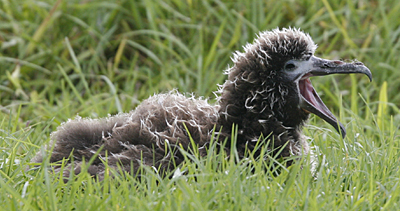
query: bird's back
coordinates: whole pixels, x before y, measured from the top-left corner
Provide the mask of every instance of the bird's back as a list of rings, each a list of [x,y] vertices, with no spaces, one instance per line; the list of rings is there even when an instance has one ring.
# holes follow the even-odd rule
[[[120,164],[126,171],[137,170],[141,164],[169,169],[170,161],[174,159],[174,164],[179,164],[182,159],[177,156],[178,150],[173,149],[178,146],[187,149],[190,145],[190,137],[200,147],[209,141],[213,129],[218,119],[218,106],[210,105],[206,100],[187,97],[174,91],[166,94],[155,95],[142,102],[136,109],[130,112],[99,119],[93,119],[77,117],[60,125],[56,131],[52,133],[49,148],[54,144],[54,148],[50,158],[50,162],[57,162],[72,155],[74,160],[73,166],[75,173],[79,173],[82,159],[88,160],[97,153],[100,153],[88,170],[90,174],[104,176],[104,161],[113,168]],[[40,151],[31,161],[36,162],[42,162],[43,158]],[[64,176],[68,177],[72,167],[70,164],[64,171]]]

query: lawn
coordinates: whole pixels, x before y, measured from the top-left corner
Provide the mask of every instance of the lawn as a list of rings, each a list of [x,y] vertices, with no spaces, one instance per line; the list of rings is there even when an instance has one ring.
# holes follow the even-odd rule
[[[2,0],[0,6],[0,210],[400,210],[400,140],[398,130],[400,119],[400,2],[395,0],[373,1],[285,0],[281,1],[243,0],[119,0],[115,1],[97,0]],[[313,115],[304,130],[320,162],[313,173],[306,157],[277,174],[267,168],[269,164],[251,157],[237,162],[233,159],[225,159],[224,154],[214,153],[205,158],[188,155],[186,161],[168,178],[162,178],[150,168],[143,168],[145,174],[139,179],[134,176],[106,178],[100,183],[84,172],[65,183],[45,165],[33,170],[24,171],[37,151],[44,151],[43,144],[49,142],[51,133],[63,122],[76,116],[95,118],[132,110],[142,101],[155,93],[164,93],[173,89],[205,97],[215,103],[214,93],[227,77],[222,72],[232,65],[231,54],[253,40],[259,31],[289,26],[300,28],[311,35],[318,45],[317,56],[329,59],[357,60],[363,62],[373,73],[372,83],[363,75],[340,75],[312,78],[313,85],[327,105],[346,127],[348,136],[343,140],[332,126]]]

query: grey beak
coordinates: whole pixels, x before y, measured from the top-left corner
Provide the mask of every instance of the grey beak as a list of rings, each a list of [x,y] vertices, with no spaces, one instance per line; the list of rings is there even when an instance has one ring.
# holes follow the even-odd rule
[[[371,83],[372,79],[372,75],[370,71],[364,64],[360,62],[346,63],[342,61],[334,60],[330,60],[322,59],[314,56],[309,59],[312,63],[313,68],[310,72],[313,76],[317,76],[333,74],[340,74],[361,73],[367,75]]]
[[[340,74],[361,73],[367,75],[372,82],[372,75],[369,69],[360,62],[347,63],[340,61],[331,60],[327,60],[312,56],[309,60],[305,61],[295,61],[298,68],[296,71],[296,77],[298,80],[298,84],[300,95],[300,107],[305,110],[318,116],[323,119],[330,124],[341,134],[343,138],[346,136],[346,131],[344,127],[326,106],[321,99],[313,87],[309,78],[313,76],[320,76],[332,74]],[[295,74],[292,74],[293,77]]]

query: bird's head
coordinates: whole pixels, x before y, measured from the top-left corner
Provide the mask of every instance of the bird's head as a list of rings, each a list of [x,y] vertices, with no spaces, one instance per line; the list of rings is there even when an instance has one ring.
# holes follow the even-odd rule
[[[243,93],[237,97],[243,99],[247,112],[253,113],[262,116],[261,114],[272,115],[285,126],[294,127],[302,124],[308,117],[308,113],[313,113],[323,119],[334,127],[344,137],[346,132],[344,127],[337,119],[322,101],[313,87],[309,78],[315,76],[319,76],[333,74],[340,74],[359,73],[366,74],[371,81],[372,77],[370,70],[360,62],[347,63],[335,60],[326,60],[314,56],[316,46],[310,36],[297,29],[290,28],[286,29],[277,29],[260,33],[252,44],[246,44],[244,53],[236,52],[233,59],[235,65],[228,70],[229,80],[225,85],[231,92]]]

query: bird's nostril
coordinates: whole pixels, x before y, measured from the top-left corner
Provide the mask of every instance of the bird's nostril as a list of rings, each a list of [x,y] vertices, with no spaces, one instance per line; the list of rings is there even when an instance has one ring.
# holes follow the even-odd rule
[[[337,65],[345,64],[345,62],[337,60],[332,62]]]

